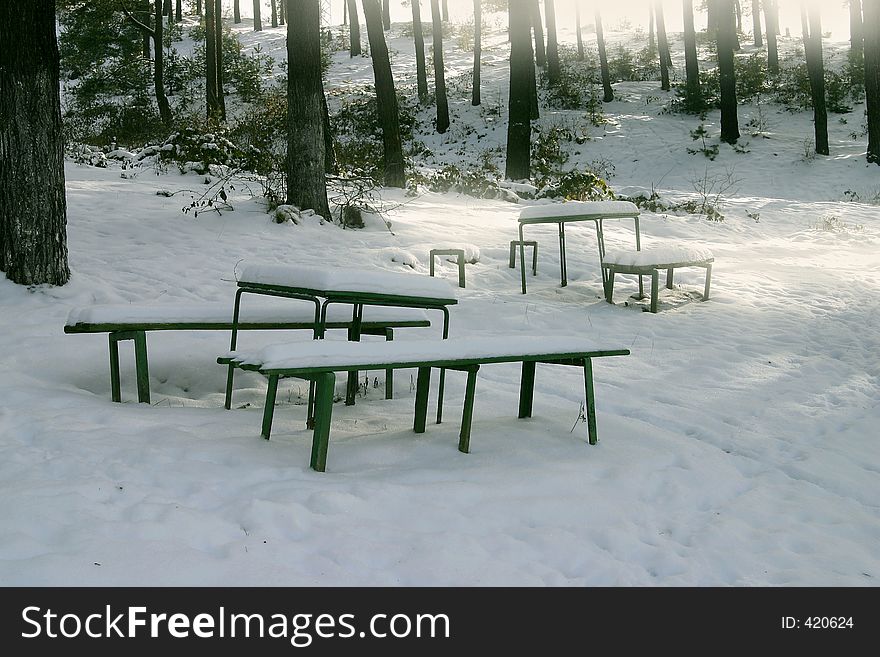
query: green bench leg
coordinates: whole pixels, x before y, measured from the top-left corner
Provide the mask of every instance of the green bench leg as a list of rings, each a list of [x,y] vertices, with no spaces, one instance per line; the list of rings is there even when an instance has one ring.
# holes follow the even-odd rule
[[[468,453],[472,421],[476,382],[479,365],[467,368],[467,378],[466,389],[460,434],[459,447],[459,451],[463,453]]]
[[[149,374],[147,354],[146,336],[144,331],[137,331],[134,335],[136,369],[136,373],[138,392],[138,402],[150,404],[150,397]]]
[[[651,313],[657,313],[658,309],[659,283],[659,271],[655,268],[652,272],[650,310]]]
[[[332,416],[332,408],[336,377],[333,372],[317,375],[315,421],[311,454],[310,467],[316,471],[325,472],[327,454],[329,442],[329,435]]]
[[[606,280],[604,281],[605,289],[605,298],[607,303],[613,304],[613,295],[614,281],[616,273],[615,269],[612,267],[608,267],[607,270]]]
[[[353,304],[352,325],[348,332],[349,341],[359,342],[361,338],[361,326],[363,314],[363,304]],[[358,371],[349,371],[347,378],[347,388],[345,401],[345,405],[349,406],[354,405],[359,386]]]
[[[532,361],[523,361],[522,368],[518,418],[527,418],[532,416],[533,397],[534,389],[536,362]]]
[[[458,262],[459,288],[466,288],[465,277],[465,263],[464,254],[460,253],[457,257]]]
[[[393,399],[393,383],[394,369],[386,369],[386,380],[385,399]],[[394,337],[394,333],[392,328],[386,328],[385,332],[386,334],[386,341],[393,341]]]
[[[521,270],[521,279],[522,293],[526,295],[526,276],[524,262],[525,264],[525,256],[523,234],[523,226],[521,223],[519,226],[519,241],[520,261],[522,265]]]
[[[415,416],[413,429],[415,433],[425,433],[428,404],[431,371],[431,367],[420,367],[418,371],[416,387],[415,406]]]
[[[586,402],[586,412],[588,428],[589,444],[594,445],[598,443],[594,390],[591,358],[586,358],[583,365],[584,369],[584,375]]]
[[[706,278],[703,299],[704,302],[709,299],[710,286],[712,269],[712,265],[708,264],[706,267]]]
[[[226,388],[225,395],[224,407],[227,411],[231,409],[232,398],[232,394],[234,378],[234,367],[231,363],[228,367]]]
[[[111,397],[113,402],[121,402],[120,376],[119,359],[118,338],[112,331],[109,335],[110,374],[111,376]]]
[[[269,375],[266,400],[264,408],[261,435],[264,439],[269,440],[271,432],[271,427],[273,419],[278,383],[278,375]]]
[[[674,289],[673,276],[674,268],[671,267],[667,269],[666,286],[667,289]]]

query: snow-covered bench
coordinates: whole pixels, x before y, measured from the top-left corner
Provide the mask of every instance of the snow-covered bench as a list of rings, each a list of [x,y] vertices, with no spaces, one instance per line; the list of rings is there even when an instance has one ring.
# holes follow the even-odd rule
[[[629,349],[617,346],[602,346],[585,337],[551,336],[496,336],[491,337],[373,343],[315,341],[272,345],[258,350],[231,352],[218,358],[218,362],[246,370],[257,371],[269,378],[261,432],[266,440],[270,437],[279,377],[293,377],[317,382],[315,420],[310,465],[317,471],[325,471],[335,385],[335,372],[380,369],[418,368],[415,396],[415,416],[413,428],[416,433],[425,432],[431,368],[443,368],[468,372],[458,450],[468,453],[477,373],[481,365],[493,363],[522,362],[519,404],[519,418],[531,417],[536,364],[543,363],[582,367],[584,374],[586,413],[590,445],[597,442],[595,403],[592,374],[592,358],[630,354]]]
[[[118,342],[124,340],[134,340],[138,398],[140,402],[150,403],[149,374],[146,341],[146,332],[178,330],[197,331],[229,330],[233,328],[232,309],[228,303],[195,302],[191,303],[159,303],[97,305],[72,309],[63,331],[69,334],[96,333],[109,333],[109,344],[112,400],[121,402]],[[312,306],[283,302],[270,303],[250,303],[244,306],[237,326],[239,330],[315,330],[315,312]],[[360,332],[384,336],[392,341],[394,328],[431,326],[424,310],[410,308],[370,307],[365,310]],[[352,329],[352,312],[341,306],[328,308],[325,329]],[[386,381],[386,394],[390,393],[391,385]]]
[[[605,273],[605,295],[607,303],[613,303],[614,274],[621,273],[644,275],[652,275],[650,311],[656,314],[658,303],[658,284],[659,270],[663,269],[667,270],[666,288],[672,289],[674,269],[685,267],[701,267],[706,269],[706,275],[703,301],[708,300],[709,296],[712,267],[714,257],[710,250],[703,247],[676,244],[657,246],[638,251],[620,250],[607,251],[603,257],[602,266]]]

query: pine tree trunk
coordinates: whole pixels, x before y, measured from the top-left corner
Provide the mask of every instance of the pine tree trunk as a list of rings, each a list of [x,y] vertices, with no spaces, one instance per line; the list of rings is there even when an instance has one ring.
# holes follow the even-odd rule
[[[233,23],[237,24],[241,23],[240,8],[240,0],[234,0],[233,9]],[[206,0],[207,3],[210,0]]]
[[[205,62],[206,68],[205,72],[206,86],[206,109],[209,122],[219,121],[221,116],[218,94],[217,74],[218,70],[217,61],[216,21],[215,14],[216,4],[215,0],[205,0]]]
[[[775,75],[779,73],[778,42],[777,38],[779,34],[778,9],[777,0],[764,0],[764,11],[768,53],[768,69],[771,74]]]
[[[326,100],[326,96],[322,89],[321,97],[322,103],[322,120],[324,128],[325,173],[330,174],[338,174],[338,168],[335,155],[334,144],[333,131],[329,113],[329,108]],[[288,1],[282,0],[282,6]]]
[[[182,22],[182,0],[176,0],[175,7],[175,22]]]
[[[173,16],[173,9],[172,0],[164,0],[164,7],[162,11],[162,15],[168,16],[170,20]]]
[[[530,91],[529,102],[529,116],[532,121],[538,120],[540,118],[538,98],[536,65],[534,61],[534,54],[532,50],[532,64],[529,69],[529,87]],[[529,44],[530,52],[531,50],[531,38]]]
[[[653,52],[656,47],[655,28],[655,13],[653,5],[649,5],[649,39],[648,46],[650,51]]]
[[[531,21],[534,34],[534,58],[538,66],[544,68],[546,65],[546,52],[544,42],[544,36],[542,20],[538,0],[529,0],[530,7],[529,8]]]
[[[271,12],[271,27],[278,27],[278,17],[277,4],[277,0],[270,0]]]
[[[350,53],[350,57],[361,55],[362,51],[361,47],[360,28],[359,16],[355,0],[346,0],[349,16]]]
[[[864,40],[863,33],[862,4],[861,0],[849,0],[850,33],[851,51],[850,50],[851,59],[857,61],[861,60]]]
[[[530,172],[530,75],[534,76],[534,63],[531,46],[530,23],[533,2],[529,0],[509,0],[509,28],[511,48],[510,59],[509,116],[507,139],[505,177],[511,180],[530,179]]]
[[[390,30],[391,26],[390,9],[390,0],[383,0],[382,7],[382,22],[384,30]]]
[[[545,12],[547,43],[547,68],[548,80],[550,84],[555,84],[559,82],[561,74],[561,70],[558,49],[555,12],[555,0],[545,0]]]
[[[427,103],[428,93],[424,40],[422,26],[420,11],[420,0],[411,0],[411,4],[413,20],[413,30],[416,60],[417,80],[417,92],[420,103]]]
[[[822,42],[821,21],[818,6],[812,1],[809,6],[806,31],[804,33],[804,46],[814,112],[815,150],[817,154],[829,155],[826,100],[825,93],[824,66],[822,55]]]
[[[716,0],[716,6],[718,23],[717,34],[718,65],[720,78],[721,106],[721,140],[730,144],[735,144],[740,136],[738,125],[738,117],[734,60],[735,34],[735,18],[732,0]]]
[[[289,0],[290,13],[295,19],[288,22],[287,29],[288,76],[287,93],[288,102],[287,185],[287,203],[303,209],[312,209],[319,215],[329,219],[330,214],[326,188],[324,127],[323,114],[323,86],[321,73],[320,24],[320,4],[312,0]]]
[[[223,35],[222,12],[222,0],[205,0],[208,2],[215,1],[215,30],[214,34],[215,38],[216,66],[216,93],[219,110],[219,119],[224,122],[226,118],[226,113],[223,72],[224,72],[223,53]]]
[[[448,4],[448,0],[442,0],[442,22],[448,22],[449,20]]]
[[[701,111],[703,105],[701,96],[699,71],[693,11],[693,0],[683,0],[683,14],[686,79],[686,106],[689,112]]]
[[[200,16],[201,16],[203,12],[202,5],[202,0],[196,0],[196,14]]]
[[[279,25],[286,25],[287,13],[287,4],[288,0],[279,0]],[[343,7],[345,7],[345,3],[343,1]]]
[[[24,285],[52,284],[64,285],[69,279],[66,227],[66,206],[59,82],[59,57],[56,36],[54,0],[31,0],[22,3],[0,2],[0,268],[12,282]]]
[[[581,61],[584,60],[584,50],[581,25],[581,15],[580,0],[575,0],[576,29],[577,59]]]
[[[478,107],[481,103],[481,41],[482,23],[481,0],[474,0],[474,49],[473,72],[472,105]]]
[[[155,24],[153,30],[154,70],[154,91],[156,96],[158,108],[161,120],[166,126],[170,126],[172,122],[172,117],[169,103],[164,88],[164,56],[163,33],[162,4],[161,0],[155,0]]]
[[[864,69],[866,97],[868,137],[867,154],[867,161],[873,163],[880,164],[880,0],[863,0]]]
[[[654,0],[655,17],[661,76],[661,89],[665,91],[670,91],[669,68],[668,62],[670,58],[669,49],[665,27],[665,20],[662,5],[659,0]]]
[[[752,0],[752,15],[753,25],[754,45],[759,48],[763,46],[763,41],[760,14],[760,0]]]
[[[595,13],[595,22],[598,48],[600,63],[600,68],[603,87],[603,102],[610,102],[614,100],[613,90],[611,85],[607,54],[601,15],[598,9]]]
[[[261,10],[261,0],[253,0],[253,31],[262,31]]]
[[[383,139],[384,163],[384,184],[389,187],[405,188],[405,175],[399,125],[398,105],[387,46],[384,35],[381,8],[378,0],[363,0],[362,5],[367,29],[373,68],[379,118]]]
[[[431,0],[433,36],[433,58],[435,85],[435,95],[437,111],[436,131],[441,134],[445,133],[450,124],[445,79],[445,71],[443,57],[443,29],[439,3],[439,0]]]
[[[736,19],[736,26],[735,30],[737,34],[742,31],[742,8],[740,0],[734,0],[734,4]]]

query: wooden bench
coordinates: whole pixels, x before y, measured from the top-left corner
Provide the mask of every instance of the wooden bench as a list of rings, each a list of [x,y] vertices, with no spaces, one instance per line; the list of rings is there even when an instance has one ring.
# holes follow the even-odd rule
[[[70,334],[108,333],[112,398],[116,403],[121,401],[118,341],[130,340],[134,341],[138,402],[150,403],[149,373],[146,340],[146,333],[152,331],[199,331],[232,330],[232,309],[228,303],[175,303],[157,304],[126,304],[98,305],[72,309],[63,332]],[[281,303],[247,304],[237,325],[238,330],[315,330],[315,315],[312,308],[301,304]],[[361,333],[385,336],[386,340],[393,340],[394,329],[408,327],[427,327],[431,324],[423,310],[408,308],[369,307],[359,328]],[[339,306],[328,309],[325,329],[352,329],[351,315],[344,307]],[[393,390],[390,381],[386,379],[386,396]]]
[[[658,308],[658,284],[659,270],[663,269],[667,271],[666,288],[673,289],[673,273],[675,269],[685,267],[699,267],[707,269],[703,297],[704,301],[709,299],[712,265],[714,257],[710,251],[703,247],[676,245],[663,245],[637,251],[620,250],[608,251],[603,256],[602,266],[605,273],[605,297],[607,302],[613,304],[613,291],[615,274],[620,273],[644,275],[652,275],[650,305],[650,312],[656,313]]]
[[[218,358],[218,363],[261,373],[269,378],[261,432],[264,439],[270,437],[279,377],[293,377],[316,382],[316,407],[310,466],[317,471],[325,471],[336,377],[335,372],[377,369],[418,368],[413,432],[425,432],[431,369],[441,368],[467,372],[466,389],[458,449],[466,454],[469,450],[477,373],[481,365],[493,363],[522,362],[519,404],[519,418],[531,417],[536,364],[541,363],[575,366],[583,369],[586,400],[586,414],[590,445],[598,441],[592,371],[592,358],[630,354],[627,348],[605,348],[584,337],[493,336],[480,338],[364,344],[348,342],[314,341],[274,345],[251,352],[232,352]]]

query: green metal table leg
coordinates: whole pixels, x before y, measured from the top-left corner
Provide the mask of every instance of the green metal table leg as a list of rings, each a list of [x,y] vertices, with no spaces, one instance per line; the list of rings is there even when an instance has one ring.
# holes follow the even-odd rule
[[[361,333],[361,326],[363,314],[363,304],[353,304],[352,325],[349,331],[349,341],[360,341]],[[349,371],[347,378],[347,390],[346,394],[345,405],[350,406],[355,404],[355,399],[359,386],[358,371]]]
[[[640,232],[640,223],[639,218],[637,215],[634,219],[636,242],[636,250],[639,251],[641,250]],[[644,298],[644,291],[643,278],[641,274],[638,275],[639,296],[640,300]]]
[[[666,289],[674,289],[674,280],[673,276],[674,268],[671,267],[667,269],[666,284]]]
[[[712,264],[708,264],[706,267],[706,278],[703,299],[704,302],[709,299],[710,286],[712,270]]]
[[[235,351],[237,344],[237,339],[238,325],[240,313],[241,296],[245,290],[239,288],[236,292],[234,300],[233,325],[232,327],[230,345],[230,351]],[[228,368],[224,407],[227,410],[231,409],[235,367],[229,363]]]
[[[659,271],[655,268],[652,272],[651,292],[650,311],[652,313],[657,313],[658,308],[659,284],[658,286]]]
[[[334,373],[330,372],[318,375],[316,390],[316,413],[310,463],[311,468],[319,472],[325,472],[327,454],[329,443],[329,435],[332,416],[332,408],[336,377]]]
[[[439,377],[437,415],[436,423],[438,424],[442,423],[443,400],[445,387],[446,368],[441,368]],[[444,306],[442,310],[444,314],[444,325],[442,337],[444,340],[448,338],[449,325],[449,314],[448,309]]]
[[[144,331],[136,331],[134,337],[135,350],[136,372],[138,392],[138,402],[150,404],[150,397],[149,374],[147,354],[146,336]]]
[[[536,363],[533,361],[523,361],[522,366],[521,382],[519,404],[519,418],[532,417],[533,398],[535,377]]]
[[[386,369],[386,376],[385,399],[393,399],[393,383],[394,369]],[[394,337],[394,330],[391,328],[386,328],[385,332],[386,336],[386,341],[393,341]]]
[[[460,253],[457,257],[458,262],[459,286],[461,288],[466,288],[465,275],[465,261],[464,254]]]
[[[613,305],[613,291],[616,272],[613,266],[608,267],[605,284],[605,294],[606,302]]]
[[[559,246],[560,258],[561,280],[561,287],[567,287],[567,269],[566,264],[565,241],[564,221],[559,221]]]
[[[420,367],[418,371],[416,387],[415,404],[415,416],[413,429],[415,433],[425,433],[429,393],[431,369],[430,367]]]
[[[466,390],[463,410],[459,444],[458,448],[461,453],[469,453],[469,444],[471,431],[477,374],[479,369],[478,365],[467,368],[467,377]]]
[[[589,440],[589,444],[593,445],[597,444],[598,440],[596,421],[596,415],[592,367],[591,359],[587,357],[584,361],[584,376],[586,400],[586,410]]]
[[[519,241],[520,261],[522,265],[521,272],[521,277],[522,293],[526,295],[526,276],[524,263],[525,263],[524,247],[523,238],[523,226],[521,223],[519,226]]]
[[[111,374],[111,397],[113,402],[121,402],[120,375],[119,360],[118,337],[112,331],[109,335],[110,376]]]
[[[269,440],[270,436],[278,385],[278,375],[269,375],[266,400],[264,408],[261,435],[264,439]]]

